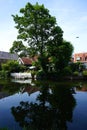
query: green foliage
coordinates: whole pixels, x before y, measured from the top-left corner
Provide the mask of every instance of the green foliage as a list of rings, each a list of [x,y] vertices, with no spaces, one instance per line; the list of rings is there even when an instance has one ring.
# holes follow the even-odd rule
[[[72,71],[73,72],[78,71],[79,72],[83,72],[81,71],[85,70],[85,65],[80,62],[75,62],[77,63],[72,63],[69,65]]]
[[[33,64],[31,65],[36,67],[35,70],[40,70],[40,64],[38,60],[37,61],[33,61],[32,63]]]
[[[74,73],[73,71],[73,76],[78,76],[79,74],[78,70],[77,72],[76,70]]]
[[[0,79],[5,79],[3,78],[7,79],[9,76],[9,71],[7,71],[1,70],[0,73]]]
[[[79,69],[79,63],[78,62],[76,63],[70,63],[70,65],[69,65],[72,71],[72,72],[80,70]]]
[[[19,65],[20,64],[16,61],[9,61],[6,63],[2,64],[2,70],[4,71],[8,71],[9,73],[13,72],[17,72],[22,71],[25,69],[23,66]]]
[[[72,75],[72,71],[70,67],[68,66],[66,67],[65,67],[63,71],[63,75],[68,76]]]
[[[79,72],[83,72],[81,71],[85,70],[85,65],[81,63],[79,65]]]
[[[23,56],[21,55],[25,56],[26,54],[25,49],[26,51],[26,47],[23,45],[22,41],[14,41],[12,47],[10,48],[10,52],[13,53],[15,53],[19,55],[19,56]]]
[[[87,70],[85,70],[82,72],[83,76],[87,76]]]
[[[49,71],[48,70],[48,63],[49,65],[48,57],[44,55],[43,56],[39,56],[38,60],[42,70],[45,72]]]
[[[31,52],[28,54],[34,55],[38,54],[39,56],[38,60],[39,62],[40,67],[44,72],[48,73],[49,68],[52,66],[53,66],[53,70],[58,73],[61,73],[63,70],[68,64],[71,58],[72,53],[73,51],[73,47],[71,43],[64,40],[63,39],[63,32],[61,28],[57,25],[56,18],[50,15],[49,10],[44,7],[44,5],[40,5],[37,3],[34,5],[30,4],[32,3],[27,3],[25,7],[21,9],[20,10],[20,16],[16,15],[12,15],[14,20],[16,24],[16,28],[17,28],[19,33],[17,37],[17,38],[27,42],[29,46],[28,50]],[[49,58],[51,58],[51,63],[49,59]]]
[[[49,13],[48,9],[45,8],[44,5],[38,5],[38,3],[37,3],[34,5],[33,5],[29,3],[27,3],[25,7],[25,8],[20,9],[21,17],[17,15],[13,16],[14,20],[16,24],[16,28],[17,28],[19,32],[18,39],[21,39],[28,42],[26,43],[29,43],[29,46],[40,53],[41,55],[46,49],[46,45],[48,44],[49,38],[49,37],[53,35],[51,35],[52,28],[54,28],[56,24],[56,20],[54,16],[53,18]]]
[[[43,70],[39,70],[36,75],[36,78],[39,79],[45,79],[47,77],[45,72]]]
[[[59,72],[60,74],[62,72],[64,68],[68,65],[71,58],[72,53],[73,51],[73,47],[71,43],[66,41],[62,41],[62,43],[61,44],[57,43],[56,42],[56,47],[55,44],[53,44],[51,49],[49,50],[51,57],[51,61],[53,65],[54,63],[54,67],[55,71]]]
[[[21,67],[18,63],[17,61],[9,61],[6,63],[4,63],[1,65],[0,78],[9,78],[10,77],[10,73],[13,72],[19,72],[21,68]]]

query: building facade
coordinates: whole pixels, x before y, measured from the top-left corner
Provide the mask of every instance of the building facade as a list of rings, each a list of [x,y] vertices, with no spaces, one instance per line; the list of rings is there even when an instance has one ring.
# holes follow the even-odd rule
[[[74,55],[74,62],[81,61],[79,62],[83,62],[81,63],[87,62],[87,53],[77,53],[75,54]]]
[[[83,52],[85,53],[78,53],[74,54],[74,63],[79,62],[83,63],[85,66],[87,70],[87,52]]]

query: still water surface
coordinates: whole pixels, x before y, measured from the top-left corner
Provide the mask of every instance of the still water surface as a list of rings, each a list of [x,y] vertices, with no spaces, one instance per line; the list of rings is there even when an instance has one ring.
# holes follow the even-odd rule
[[[4,81],[0,81],[0,128],[8,128],[8,130],[22,130],[27,127],[27,130],[87,130],[87,83],[85,82],[60,82],[44,81],[40,82],[28,80],[24,81],[17,81],[13,80],[9,81],[8,80]]]

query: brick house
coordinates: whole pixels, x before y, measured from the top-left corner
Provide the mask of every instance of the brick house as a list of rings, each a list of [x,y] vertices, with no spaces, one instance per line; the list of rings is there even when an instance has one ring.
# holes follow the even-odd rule
[[[87,69],[87,52],[83,53],[78,53],[74,54],[74,63],[79,62],[83,63],[86,67]]]
[[[87,62],[87,52],[85,53],[78,53],[74,54],[74,62],[75,62],[79,61],[85,63],[83,62]]]

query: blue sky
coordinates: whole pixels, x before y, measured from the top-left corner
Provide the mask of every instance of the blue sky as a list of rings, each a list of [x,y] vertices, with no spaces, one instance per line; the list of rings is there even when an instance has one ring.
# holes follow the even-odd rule
[[[10,47],[12,47],[12,44],[15,39],[16,41],[17,33],[17,29],[15,29],[15,23],[11,15],[14,14],[14,15],[19,13],[20,8],[25,7],[26,3],[29,2],[33,4],[34,4],[37,2],[40,4],[44,4],[45,7],[49,10],[51,15],[56,17],[57,23],[62,29],[64,31],[63,38],[68,41],[69,41],[73,44],[74,48],[74,53],[85,52],[87,52],[87,0],[49,0],[51,1],[47,0],[0,0],[0,51],[9,51]],[[75,38],[78,37],[80,38]]]

